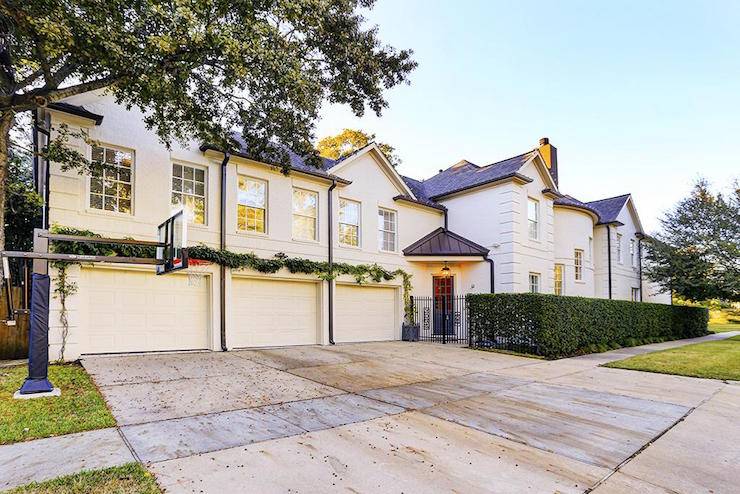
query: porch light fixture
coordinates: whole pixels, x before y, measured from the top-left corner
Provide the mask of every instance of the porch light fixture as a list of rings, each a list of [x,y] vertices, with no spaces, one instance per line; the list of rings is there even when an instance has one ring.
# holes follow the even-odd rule
[[[445,260],[443,268],[441,270],[442,274],[445,278],[449,278],[450,276],[450,269]]]

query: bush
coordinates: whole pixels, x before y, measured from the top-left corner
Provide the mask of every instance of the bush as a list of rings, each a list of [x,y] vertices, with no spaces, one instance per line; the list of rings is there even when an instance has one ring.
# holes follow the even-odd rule
[[[527,294],[467,294],[469,331],[474,346],[484,346],[537,354],[550,358],[557,358],[624,346],[633,346],[646,341],[653,342],[707,335],[708,312],[706,308],[613,300],[525,293]]]

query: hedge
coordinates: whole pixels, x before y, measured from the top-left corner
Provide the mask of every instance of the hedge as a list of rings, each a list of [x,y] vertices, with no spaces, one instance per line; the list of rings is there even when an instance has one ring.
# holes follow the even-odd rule
[[[527,294],[467,294],[469,332],[472,345],[480,347],[493,347],[540,355],[550,358],[556,358],[654,342],[707,335],[708,312],[706,308],[613,300],[525,293]]]

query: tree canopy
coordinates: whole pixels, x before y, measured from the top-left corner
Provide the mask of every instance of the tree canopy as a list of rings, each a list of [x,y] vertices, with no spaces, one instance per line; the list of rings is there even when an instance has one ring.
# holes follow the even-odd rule
[[[375,134],[366,133],[362,130],[350,129],[346,129],[334,136],[323,137],[317,144],[317,149],[320,155],[324,157],[336,160],[345,157],[370,143],[375,141]],[[402,162],[395,152],[395,148],[387,144],[379,142],[375,142],[394,167]]]
[[[690,195],[676,204],[661,220],[662,231],[646,242],[646,275],[662,287],[683,298],[695,301],[714,299],[740,301],[740,189],[735,182],[732,192],[726,195],[711,192],[708,181],[700,180],[695,185]]]
[[[405,81],[416,65],[409,50],[399,50],[381,43],[377,27],[367,26],[361,10],[373,7],[374,0],[275,0],[268,2],[241,0],[0,0],[0,202],[8,159],[8,133],[16,113],[36,109],[74,95],[105,88],[123,105],[142,109],[146,123],[166,143],[196,139],[228,149],[235,145],[231,137],[233,129],[240,129],[249,151],[255,158],[285,165],[289,159],[282,144],[305,156],[309,162],[319,164],[319,157],[311,144],[318,111],[323,101],[348,105],[360,117],[368,108],[379,115],[387,105],[383,91]],[[92,165],[79,153],[64,151],[64,146],[50,145],[46,151],[51,159],[82,169]]]

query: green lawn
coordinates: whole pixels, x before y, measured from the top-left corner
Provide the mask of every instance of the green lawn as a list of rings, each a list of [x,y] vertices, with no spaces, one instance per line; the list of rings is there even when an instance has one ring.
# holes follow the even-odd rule
[[[18,390],[27,375],[27,366],[0,368],[0,444],[3,444],[114,426],[115,422],[102,397],[89,376],[79,364],[65,364],[63,365],[51,365],[49,369],[49,378],[53,384],[61,389],[61,396],[26,400],[13,399],[13,393]]]
[[[740,380],[740,335],[724,340],[699,343],[673,349],[655,352],[605,364],[606,367],[618,368],[705,378],[710,378],[728,380]]]
[[[740,324],[732,323],[710,323],[708,327],[709,331],[716,333],[734,331],[740,331]]]
[[[126,465],[99,470],[87,471],[39,483],[33,483],[10,490],[7,494],[84,494],[88,493],[105,494],[160,494],[161,492],[152,475],[138,463],[131,463]]]

